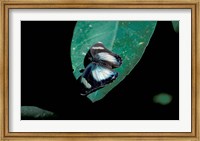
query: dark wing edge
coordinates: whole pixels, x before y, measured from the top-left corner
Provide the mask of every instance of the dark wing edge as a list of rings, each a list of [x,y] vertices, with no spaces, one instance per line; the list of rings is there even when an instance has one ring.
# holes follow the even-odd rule
[[[80,94],[84,96],[89,94],[99,89],[104,87],[106,85],[113,82],[118,76],[118,73],[114,71],[113,70],[99,64],[95,63],[90,63],[86,68],[82,75],[79,77],[80,87]],[[97,71],[94,73],[92,73],[92,71]],[[105,80],[104,78],[105,76]]]
[[[97,42],[99,43],[94,44],[90,49],[88,52],[88,57],[89,55],[90,59],[94,60],[95,59],[102,63],[103,65],[107,64],[112,68],[117,68],[121,66],[122,62],[122,58],[118,55],[109,50],[104,46],[102,42]],[[114,58],[115,58],[115,62],[114,59],[111,60],[108,59],[108,57],[105,57],[101,56],[100,58],[100,54],[104,54],[102,53],[107,54],[113,57]]]

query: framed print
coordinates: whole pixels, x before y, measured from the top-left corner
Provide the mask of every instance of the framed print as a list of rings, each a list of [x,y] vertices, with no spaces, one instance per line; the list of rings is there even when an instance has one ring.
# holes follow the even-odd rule
[[[144,0],[140,2],[132,1],[60,1],[20,1],[16,0],[10,1],[1,1],[1,59],[1,140],[8,140],[62,140],[139,140],[199,140],[199,89],[198,85],[199,43],[199,1],[167,1],[157,2]]]

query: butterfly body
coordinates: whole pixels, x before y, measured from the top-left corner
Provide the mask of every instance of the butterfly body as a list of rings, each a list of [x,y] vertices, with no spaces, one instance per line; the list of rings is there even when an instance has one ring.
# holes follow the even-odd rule
[[[120,56],[116,54],[113,53],[104,47],[104,45],[100,42],[98,42],[90,48],[90,49],[86,55],[84,62],[85,68],[85,69],[79,79],[80,83],[80,89],[81,95],[86,95],[99,89],[112,82],[117,78],[118,75],[119,74],[112,69],[118,67],[122,64],[122,60]]]

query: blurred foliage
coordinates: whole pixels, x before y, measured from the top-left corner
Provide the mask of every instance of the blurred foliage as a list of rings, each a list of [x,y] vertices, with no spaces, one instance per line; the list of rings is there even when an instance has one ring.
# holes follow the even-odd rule
[[[178,33],[179,31],[179,21],[172,21],[172,24],[175,32]]]
[[[154,96],[153,100],[154,102],[162,105],[166,105],[170,103],[172,100],[172,96],[166,93],[161,93],[159,94]]]
[[[56,119],[57,115],[54,113],[50,111],[45,110],[35,106],[22,106],[21,109],[21,119],[23,120],[27,119],[32,120],[36,119],[40,120],[40,119],[42,120],[43,119],[47,120],[45,119]]]

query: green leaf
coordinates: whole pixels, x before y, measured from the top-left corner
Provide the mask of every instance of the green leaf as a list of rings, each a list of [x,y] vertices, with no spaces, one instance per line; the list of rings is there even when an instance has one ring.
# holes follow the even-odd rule
[[[72,66],[74,70],[73,74],[77,80],[81,74],[79,70],[84,69],[84,63],[83,65],[84,58],[91,46],[98,42],[102,42],[105,46],[107,48],[113,52],[121,56],[123,62],[120,67],[114,70],[120,73],[117,79],[103,88],[88,95],[88,98],[93,102],[97,101],[101,99],[110,91],[122,81],[131,71],[140,60],[151,37],[155,29],[156,25],[156,21],[78,21],[76,25],[74,30],[73,37],[71,45],[71,56]]]
[[[172,24],[175,32],[178,33],[179,31],[179,21],[172,21]]]
[[[21,116],[22,120],[25,119],[54,119],[58,116],[56,114],[50,111],[48,111],[44,109],[38,108],[40,107],[32,106],[22,106],[21,109]]]

